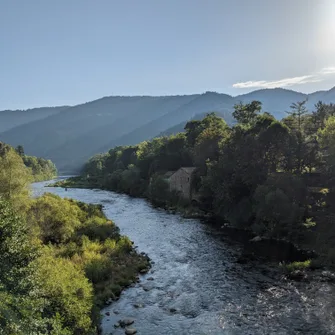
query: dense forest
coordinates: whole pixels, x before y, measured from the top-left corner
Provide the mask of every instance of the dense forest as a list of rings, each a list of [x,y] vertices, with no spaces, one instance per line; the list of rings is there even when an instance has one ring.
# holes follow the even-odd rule
[[[33,159],[31,165],[32,169],[26,167],[27,161],[31,163],[31,158],[27,158],[8,145],[1,144],[0,149],[0,334],[9,335],[27,335],[50,334],[54,335],[97,334],[99,319],[99,309],[109,300],[117,298],[123,288],[130,285],[136,278],[137,272],[148,268],[148,259],[134,251],[130,240],[120,235],[117,227],[103,215],[101,206],[84,204],[70,199],[63,199],[53,194],[46,194],[38,198],[31,198],[29,192],[29,184],[33,180],[32,173],[36,164]]]
[[[170,206],[190,206],[175,192],[169,192],[169,186],[163,175],[168,171],[174,171],[181,167],[196,167],[192,189],[198,196],[197,208],[229,222],[232,226],[250,230],[260,236],[289,240],[307,248],[317,250],[323,260],[335,265],[335,230],[333,224],[335,216],[334,196],[335,168],[335,105],[318,102],[312,112],[307,111],[306,101],[293,103],[285,118],[278,122],[271,114],[263,111],[261,102],[253,101],[249,103],[239,103],[234,106],[233,116],[237,122],[230,128],[224,120],[213,113],[209,113],[201,120],[193,120],[186,123],[184,131],[175,135],[156,138],[136,145],[115,147],[105,154],[100,154],[91,158],[84,168],[81,180],[82,185],[89,185],[129,194],[133,196],[146,196],[156,204]]]

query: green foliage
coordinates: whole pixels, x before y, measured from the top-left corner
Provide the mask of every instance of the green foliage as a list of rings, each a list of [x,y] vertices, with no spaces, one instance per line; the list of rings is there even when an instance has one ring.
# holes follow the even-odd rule
[[[30,173],[19,155],[10,146],[0,145],[0,181],[2,187],[0,197],[0,334],[9,335],[41,335],[45,334],[56,335],[90,335],[97,334],[97,326],[99,322],[99,309],[109,298],[118,296],[123,288],[135,280],[138,271],[148,267],[148,260],[135,252],[129,239],[120,235],[119,230],[112,222],[107,220],[102,211],[102,206],[87,204],[68,199],[64,199],[48,193],[37,199],[29,199],[27,189]],[[16,215],[19,209],[22,216]]]
[[[163,205],[168,199],[170,195],[169,192],[169,186],[167,181],[161,175],[157,174],[156,174],[151,177],[151,179],[148,190],[148,196],[151,201],[158,205]]]
[[[31,169],[33,177],[34,177],[34,181],[39,181],[48,180],[53,178],[57,175],[57,171],[56,167],[52,162],[51,160],[47,160],[42,158],[38,158],[34,156],[21,155],[24,163],[29,169]]]
[[[286,272],[290,273],[299,270],[305,270],[309,268],[310,268],[311,264],[311,260],[307,260],[303,262],[294,262],[287,264],[283,264],[282,267],[285,271]]]
[[[24,164],[21,157],[16,153],[14,149],[0,142],[0,194],[4,199],[9,200],[16,208],[23,207],[28,198],[29,194],[28,190],[28,186],[32,180],[31,174]]]
[[[45,243],[51,242],[54,243],[63,243],[68,241],[74,233],[76,229],[81,225],[81,222],[85,216],[84,214],[76,204],[72,202],[52,194],[44,194],[44,195],[32,201],[31,205],[27,212],[28,220],[34,224],[33,230],[38,233],[39,238]]]
[[[245,125],[250,124],[256,119],[258,113],[260,113],[262,106],[261,102],[257,101],[252,101],[251,103],[243,104],[241,101],[240,103],[235,105],[234,108],[233,116],[238,123],[243,124]]]
[[[46,307],[44,311],[45,315],[49,316],[54,315],[59,315],[63,321],[63,326],[73,330],[73,334],[87,334],[91,329],[92,324],[91,317],[93,298],[93,291],[92,287],[81,268],[68,259],[56,257],[52,254],[52,250],[45,250],[41,257],[36,260],[36,266],[37,270],[36,279],[42,296],[50,302]]]
[[[307,189],[299,178],[288,174],[277,174],[273,176],[270,176],[264,184],[257,187],[254,194],[255,225],[255,229],[259,234],[277,238],[286,238],[291,240],[304,230],[304,216],[307,205]]]
[[[335,211],[333,191],[335,184],[335,105],[318,102],[313,113],[308,112],[305,101],[293,103],[287,117],[280,122],[267,112],[261,113],[262,104],[258,100],[246,104],[240,103],[236,105],[233,115],[238,124],[228,127],[224,120],[213,113],[209,113],[201,120],[191,120],[185,124],[185,132],[168,137],[162,137],[143,142],[135,146],[115,147],[106,154],[94,156],[86,165],[83,176],[89,184],[137,196],[147,196],[153,203],[163,206],[185,206],[179,194],[170,187],[166,172],[175,171],[182,167],[197,167],[191,182],[192,194],[196,195],[198,206],[203,210],[229,221],[231,225],[251,230],[258,234],[278,238],[282,238],[314,248],[324,255],[332,252],[330,246],[335,233],[329,224]],[[314,185],[312,175],[321,174],[318,184]],[[315,192],[315,188],[331,190],[326,193]]]
[[[0,197],[0,285],[3,285],[9,291],[15,291],[19,290],[18,283],[25,279],[27,275],[27,268],[29,264],[35,257],[35,251],[29,240],[27,227],[24,221],[14,213],[8,201],[2,200]]]
[[[324,154],[324,160],[326,164],[326,169],[330,177],[334,180],[335,172],[335,116],[330,116],[324,124],[324,128],[319,130],[318,134],[318,138],[319,142]]]

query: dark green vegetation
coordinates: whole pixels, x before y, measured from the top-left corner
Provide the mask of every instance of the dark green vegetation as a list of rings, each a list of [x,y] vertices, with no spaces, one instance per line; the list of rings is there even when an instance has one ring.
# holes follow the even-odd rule
[[[84,104],[66,108],[42,109],[23,111],[0,111],[0,140],[15,146],[22,144],[28,154],[49,159],[54,162],[62,174],[79,172],[81,166],[93,155],[99,152],[104,152],[113,147],[123,145],[134,145],[145,140],[149,140],[161,134],[170,134],[180,130],[180,125],[194,119],[202,119],[204,114],[210,111],[216,111],[218,115],[224,118],[228,125],[232,125],[233,121],[232,113],[234,104],[239,102],[248,103],[254,100],[262,101],[265,110],[272,113],[277,119],[281,119],[289,108],[291,102],[304,100],[306,95],[293,91],[281,89],[270,89],[268,90],[260,90],[236,97],[212,92],[191,95],[151,97],[147,96],[135,97],[107,97]],[[317,92],[308,96],[307,106],[310,110],[319,99],[326,103],[335,102],[335,89]]]
[[[189,166],[196,167],[192,184],[193,194],[197,195],[197,207],[227,221],[234,227],[250,230],[256,234],[269,238],[284,239],[309,249],[315,249],[329,264],[335,264],[335,231],[333,223],[335,216],[334,188],[335,176],[335,105],[330,104],[316,103],[313,113],[308,113],[305,101],[293,104],[283,121],[277,121],[271,114],[261,111],[261,103],[256,101],[246,104],[236,104],[233,114],[237,122],[235,126],[229,127],[224,120],[212,113],[200,121],[194,120],[186,123],[184,132],[168,137],[163,137],[143,142],[135,146],[116,147],[105,154],[100,154],[91,158],[84,168],[82,182],[90,182],[92,186],[127,193],[133,196],[145,196],[160,205],[170,205],[185,206],[185,202],[176,192],[171,193],[164,175],[167,171]]]
[[[57,182],[50,184],[47,186],[54,187],[73,188],[94,188],[95,186],[97,187],[100,185],[95,185],[91,182],[90,182],[86,179],[79,176],[77,177],[73,177],[66,179],[57,181]]]
[[[120,235],[117,227],[103,215],[101,206],[89,205],[50,194],[34,199],[29,198],[28,185],[32,179],[31,172],[25,165],[21,156],[10,146],[2,145],[0,154],[0,334],[9,335],[43,334],[62,335],[97,334],[97,327],[99,320],[99,310],[106,300],[117,298],[123,288],[129,286],[136,278],[138,272],[148,267],[148,259],[134,252],[131,241]]]

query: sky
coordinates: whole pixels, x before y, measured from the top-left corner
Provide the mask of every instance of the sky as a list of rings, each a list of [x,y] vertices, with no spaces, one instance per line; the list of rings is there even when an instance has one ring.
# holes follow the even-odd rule
[[[306,93],[335,87],[335,0],[47,0],[0,0],[0,109],[23,109],[41,106],[73,105],[112,95],[167,95],[200,93],[211,91],[236,95],[262,88],[284,87]]]

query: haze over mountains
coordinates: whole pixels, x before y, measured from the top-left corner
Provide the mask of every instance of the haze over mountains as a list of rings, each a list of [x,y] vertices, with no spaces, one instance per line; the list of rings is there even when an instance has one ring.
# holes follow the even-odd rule
[[[200,119],[208,112],[214,111],[225,119],[228,124],[233,123],[232,113],[234,104],[240,101],[247,102],[258,100],[263,103],[263,110],[271,113],[278,119],[283,118],[293,102],[301,101],[308,98],[307,106],[311,112],[316,102],[320,100],[326,103],[335,103],[335,87],[327,91],[320,91],[307,95],[294,91],[282,89],[269,89],[259,90],[235,97],[229,95],[210,92],[202,94],[154,97],[146,96],[122,97],[118,96],[106,97],[90,102],[74,106],[36,108],[24,111],[0,111],[0,140],[8,143],[14,146],[23,145],[27,154],[39,156],[53,160],[61,173],[70,173],[77,172],[89,157],[100,152],[104,152],[117,145],[130,145],[161,135],[170,134],[182,130],[185,123],[191,119]]]

